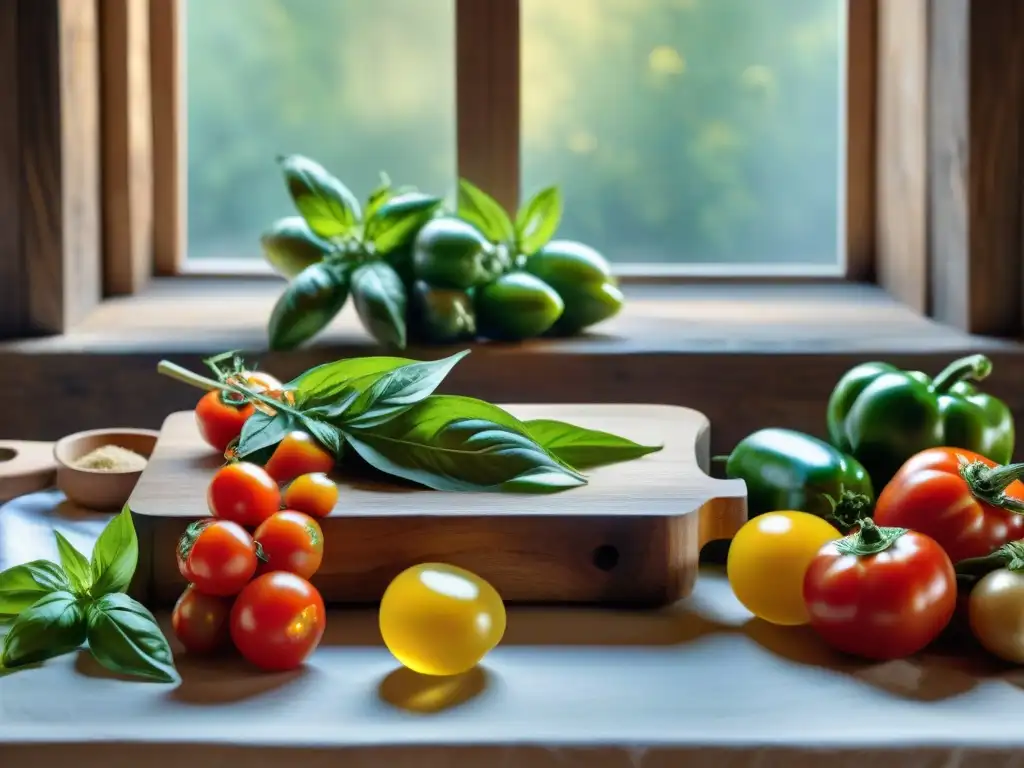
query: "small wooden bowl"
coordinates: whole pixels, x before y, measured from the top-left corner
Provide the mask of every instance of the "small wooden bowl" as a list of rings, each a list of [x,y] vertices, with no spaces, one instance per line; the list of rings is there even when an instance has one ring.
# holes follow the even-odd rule
[[[92,430],[71,434],[58,441],[53,450],[57,466],[56,485],[72,503],[84,508],[99,511],[119,510],[126,503],[143,471],[106,471],[77,468],[73,465],[77,460],[100,447],[111,445],[122,447],[149,458],[155,446],[159,433],[153,430],[122,428]]]

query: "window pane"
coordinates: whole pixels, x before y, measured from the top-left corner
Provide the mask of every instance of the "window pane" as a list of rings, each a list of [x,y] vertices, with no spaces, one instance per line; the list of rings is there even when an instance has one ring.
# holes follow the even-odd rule
[[[839,265],[841,224],[845,17],[843,0],[522,0],[523,48],[523,192],[525,196],[550,183],[561,184],[565,197],[565,219],[559,235],[589,242],[618,263]]]
[[[279,154],[302,153],[322,163],[364,200],[384,169],[396,184],[412,184],[442,194],[452,188],[455,175],[454,56],[454,0],[198,0],[187,8],[188,193],[189,257],[259,258],[258,234],[275,218],[295,214],[275,160]]]

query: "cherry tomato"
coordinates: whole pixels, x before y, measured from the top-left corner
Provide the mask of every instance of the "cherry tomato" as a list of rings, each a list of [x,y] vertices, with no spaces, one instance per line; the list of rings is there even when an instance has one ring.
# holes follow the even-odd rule
[[[224,520],[205,520],[190,525],[179,541],[177,549],[177,559],[180,573],[200,591],[212,596],[228,596],[236,594],[251,580],[256,571],[258,561],[256,546],[252,536],[236,523]]]
[[[957,448],[943,447],[928,449],[913,456],[906,462],[879,495],[873,517],[879,526],[908,528],[928,535],[941,545],[954,563],[969,558],[986,556],[1008,542],[1024,538],[1024,516],[1003,507],[1015,505],[1024,511],[1024,485],[1013,472],[1002,480],[990,470],[1000,468],[996,463],[977,453]],[[999,505],[1000,492],[1010,500]],[[960,455],[969,463],[961,469]]]
[[[196,589],[195,585],[190,584],[181,595],[174,608],[172,615],[172,626],[174,634],[188,652],[198,654],[212,653],[224,647],[230,639],[229,619],[232,603],[230,598],[208,595]]]
[[[323,473],[308,473],[298,477],[289,485],[284,494],[284,504],[287,508],[296,510],[318,518],[327,517],[337,503],[339,492],[336,484]]]
[[[309,582],[294,574],[282,571],[274,571],[258,577],[247,585],[236,600],[231,613],[231,639],[244,658],[263,670],[280,671],[298,668],[317,647],[323,635],[326,623],[325,605],[320,594]]]
[[[202,397],[195,409],[197,425],[203,439],[214,448],[223,453],[234,439],[238,437],[246,420],[255,410],[254,405],[246,401],[242,394],[226,391],[212,391]],[[256,392],[280,392],[282,384],[274,377],[262,372],[246,372],[242,381]]]
[[[270,392],[280,391],[283,386],[279,379],[263,371],[248,371],[243,374],[244,381],[247,386],[255,391]]]
[[[320,567],[323,555],[323,535],[319,524],[311,516],[292,510],[286,510],[274,514],[262,523],[256,530],[254,537],[259,544],[266,560],[258,565],[258,574],[274,571],[287,571],[307,579],[311,578]]]
[[[969,596],[969,618],[971,630],[981,645],[995,656],[1011,663],[1024,664],[1024,573],[1003,568],[987,573],[974,587]]]
[[[279,483],[286,484],[303,474],[312,473],[328,473],[334,468],[335,462],[333,455],[324,448],[308,433],[300,431],[294,431],[286,435],[265,465],[267,473]]]
[[[728,579],[737,598],[754,615],[768,622],[779,625],[798,625],[807,623],[809,618],[803,597],[803,582],[806,568],[824,543],[840,538],[840,532],[820,517],[800,511],[776,511],[756,516],[743,525],[731,542],[727,560]]]
[[[810,616],[810,625],[828,644],[843,652],[874,660],[902,659],[921,650],[938,637],[950,622],[957,605],[956,577],[952,563],[940,545],[927,535],[905,529],[877,527],[869,520],[863,523],[859,532],[824,545],[807,570],[804,582],[804,597]]]
[[[235,522],[246,527],[254,528],[280,509],[281,499],[279,486],[264,469],[255,464],[244,462],[236,462],[219,469],[208,486],[208,505],[212,514],[218,518]]]

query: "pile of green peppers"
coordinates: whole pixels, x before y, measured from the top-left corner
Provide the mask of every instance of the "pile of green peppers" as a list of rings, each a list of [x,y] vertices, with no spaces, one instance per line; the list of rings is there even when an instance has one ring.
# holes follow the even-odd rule
[[[544,335],[573,335],[616,314],[623,305],[623,296],[606,260],[595,249],[577,242],[553,239],[561,219],[562,203],[557,188],[544,189],[527,202],[512,220],[494,199],[464,179],[460,183],[457,209],[448,211],[440,198],[409,188],[393,189],[386,178],[363,206],[336,177],[308,158],[294,155],[281,160],[289,192],[300,214],[278,220],[261,237],[264,255],[274,269],[291,280],[272,310],[267,332],[271,349],[291,349],[314,337],[339,313],[351,295],[362,325],[381,344],[404,349],[407,343],[448,344],[481,338],[515,342]]]
[[[991,360],[979,353],[955,360],[933,378],[919,371],[905,371],[882,361],[858,364],[841,377],[829,399],[825,421],[828,441],[792,430],[772,428],[759,430],[738,443],[725,459],[724,475],[747,482],[749,517],[777,510],[804,511],[830,519],[841,530],[848,530],[860,517],[870,514],[874,499],[907,460],[924,449],[949,445],[974,451],[1004,465],[1011,460],[1015,439],[1012,413],[1006,403],[979,390],[976,384],[992,372]]]

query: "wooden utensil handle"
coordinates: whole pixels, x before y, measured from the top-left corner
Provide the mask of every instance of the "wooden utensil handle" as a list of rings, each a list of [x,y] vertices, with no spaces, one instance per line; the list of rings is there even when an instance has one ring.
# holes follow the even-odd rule
[[[0,503],[22,495],[51,487],[55,479],[56,463],[53,454],[53,442],[0,440]]]

